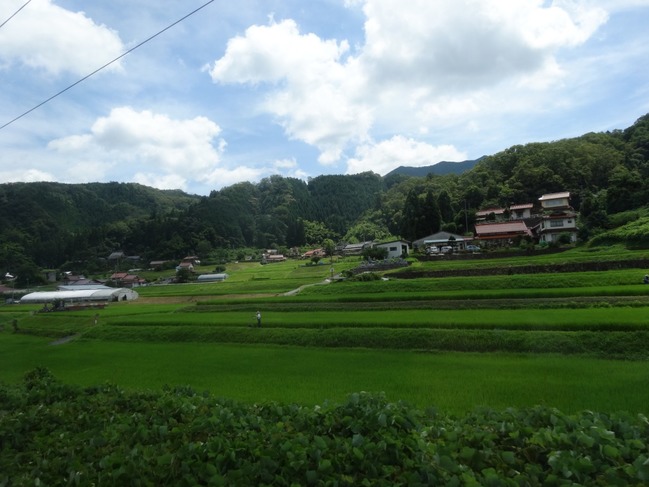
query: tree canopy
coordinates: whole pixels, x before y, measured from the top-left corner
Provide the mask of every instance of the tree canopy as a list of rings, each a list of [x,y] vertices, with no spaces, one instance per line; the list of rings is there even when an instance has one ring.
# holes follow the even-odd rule
[[[118,250],[147,259],[179,259],[187,255],[207,255],[238,248],[283,248],[320,245],[326,239],[352,241],[398,237],[412,240],[441,229],[454,232],[470,232],[478,209],[490,206],[505,207],[514,204],[533,203],[544,193],[569,191],[574,208],[581,211],[580,238],[587,239],[612,229],[617,220],[612,215],[643,209],[649,205],[649,115],[645,115],[627,129],[601,133],[590,133],[575,138],[513,146],[493,155],[482,157],[472,170],[463,173],[415,177],[394,173],[384,178],[372,172],[350,175],[323,175],[305,181],[275,174],[256,183],[244,182],[223,188],[203,197],[176,191],[165,191],[129,183],[62,184],[58,183],[0,183],[0,260],[6,272],[19,275],[20,282],[38,282],[40,269],[77,265],[92,270],[113,251]]]

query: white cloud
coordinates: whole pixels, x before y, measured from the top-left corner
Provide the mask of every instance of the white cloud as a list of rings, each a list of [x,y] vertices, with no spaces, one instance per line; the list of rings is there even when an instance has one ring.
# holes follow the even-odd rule
[[[32,182],[51,181],[55,181],[56,179],[52,174],[36,169],[16,169],[14,170],[0,171],[0,182]]]
[[[205,117],[197,117],[187,120],[176,120],[162,114],[157,114],[147,110],[137,111],[130,107],[120,107],[112,110],[109,116],[99,118],[92,126],[89,134],[75,135],[51,141],[47,147],[68,157],[94,161],[94,171],[100,174],[107,173],[95,167],[98,160],[105,166],[112,166],[122,171],[130,172],[136,181],[162,188],[185,188],[188,180],[212,182],[226,145],[222,139],[214,141],[221,131],[219,126]]]
[[[85,75],[123,53],[125,49],[117,33],[105,26],[97,24],[82,12],[73,12],[60,7],[47,0],[34,0],[25,7],[0,30],[0,68],[18,64],[44,70],[55,75],[65,71],[80,75]],[[25,3],[23,0],[3,0],[0,4],[0,18],[7,19]],[[119,62],[109,68],[114,69],[118,68]]]
[[[148,173],[136,173],[133,177],[132,181],[143,185],[160,189],[178,189],[187,190],[187,180],[182,176],[175,174],[164,174],[164,175]]]
[[[321,39],[313,33],[302,34],[293,19],[248,28],[244,35],[230,39],[225,54],[212,65],[210,74],[215,82],[230,83],[266,84],[270,91],[263,103],[263,109],[277,118],[288,137],[305,142],[320,149],[319,163],[333,164],[340,160],[349,146],[367,143],[376,128],[385,134],[424,132],[429,124],[448,126],[460,119],[465,126],[477,123],[465,118],[502,108],[503,101],[518,109],[534,103],[544,107],[543,93],[558,88],[565,73],[556,56],[561,49],[571,49],[587,41],[607,19],[606,11],[590,2],[574,0],[556,0],[550,3],[542,0],[448,0],[432,2],[428,0],[346,0],[345,5],[351,8],[361,6],[365,16],[365,43],[352,53],[346,40]]]
[[[309,176],[306,172],[299,168],[298,162],[293,158],[288,159],[277,160],[273,162],[271,172],[275,174],[280,174],[286,177],[293,177],[299,179],[306,180]]]
[[[353,174],[367,171],[371,171],[383,175],[400,166],[418,167],[432,165],[442,161],[449,161],[456,162],[466,160],[468,155],[459,151],[454,147],[450,145],[433,146],[429,144],[401,136],[395,136],[390,139],[376,144],[367,144],[357,148],[355,157],[348,160],[347,174]]]
[[[264,104],[265,110],[278,117],[288,136],[315,146],[321,151],[320,162],[327,164],[337,162],[349,140],[363,140],[372,122],[369,108],[359,101],[359,91],[362,87],[353,62],[347,63],[344,58],[349,50],[348,43],[331,40],[322,40],[314,34],[301,34],[295,22],[290,19],[265,26],[253,26],[246,30],[245,36],[229,40],[225,55],[214,63],[209,73],[215,82],[230,83],[273,83],[278,87],[268,97]]]
[[[265,171],[262,169],[245,166],[239,166],[233,169],[223,168],[217,168],[204,176],[201,180],[212,185],[216,189],[231,185],[243,181],[255,181],[261,178]]]

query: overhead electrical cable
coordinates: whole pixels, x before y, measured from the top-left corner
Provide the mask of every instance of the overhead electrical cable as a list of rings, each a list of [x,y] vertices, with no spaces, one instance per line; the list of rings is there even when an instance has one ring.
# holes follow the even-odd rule
[[[75,82],[18,116],[6,123],[0,126],[0,130],[1,130],[10,125],[64,93],[112,64],[163,33],[186,19],[215,1],[216,0],[210,0],[178,20],[129,49],[117,57],[98,68],[82,78]]]
[[[0,29],[16,15],[25,7],[32,1],[30,0],[29,0],[24,4],[15,12],[1,24],[0,25]]]

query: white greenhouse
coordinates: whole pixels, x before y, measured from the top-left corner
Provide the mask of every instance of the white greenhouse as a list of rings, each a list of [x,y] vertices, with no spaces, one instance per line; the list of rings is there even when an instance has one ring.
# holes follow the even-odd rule
[[[62,301],[67,304],[80,303],[103,303],[119,301],[130,301],[138,298],[138,293],[129,288],[113,288],[107,287],[99,289],[86,289],[57,291],[35,292],[30,293],[24,296],[20,300],[21,305],[22,304],[51,303],[55,301]]]

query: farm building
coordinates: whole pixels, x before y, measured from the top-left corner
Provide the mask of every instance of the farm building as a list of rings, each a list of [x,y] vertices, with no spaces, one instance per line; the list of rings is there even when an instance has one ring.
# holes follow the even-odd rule
[[[450,245],[457,248],[459,250],[463,250],[468,242],[469,244],[472,238],[450,233],[442,231],[437,233],[436,233],[417,240],[413,242],[413,247],[423,250],[427,247],[432,246],[440,247]]]
[[[197,279],[198,282],[219,282],[223,281],[229,277],[228,274],[224,273],[217,273],[213,274],[203,274],[198,276]]]
[[[376,248],[384,248],[388,250],[387,258],[398,258],[409,254],[410,247],[409,242],[402,240],[398,240],[394,241],[386,242],[375,245]]]
[[[100,289],[87,289],[39,292],[33,292],[23,296],[20,300],[20,304],[50,303],[57,301],[62,301],[67,304],[78,303],[102,303],[117,301],[129,301],[139,298],[138,293],[130,289],[105,287]]]

